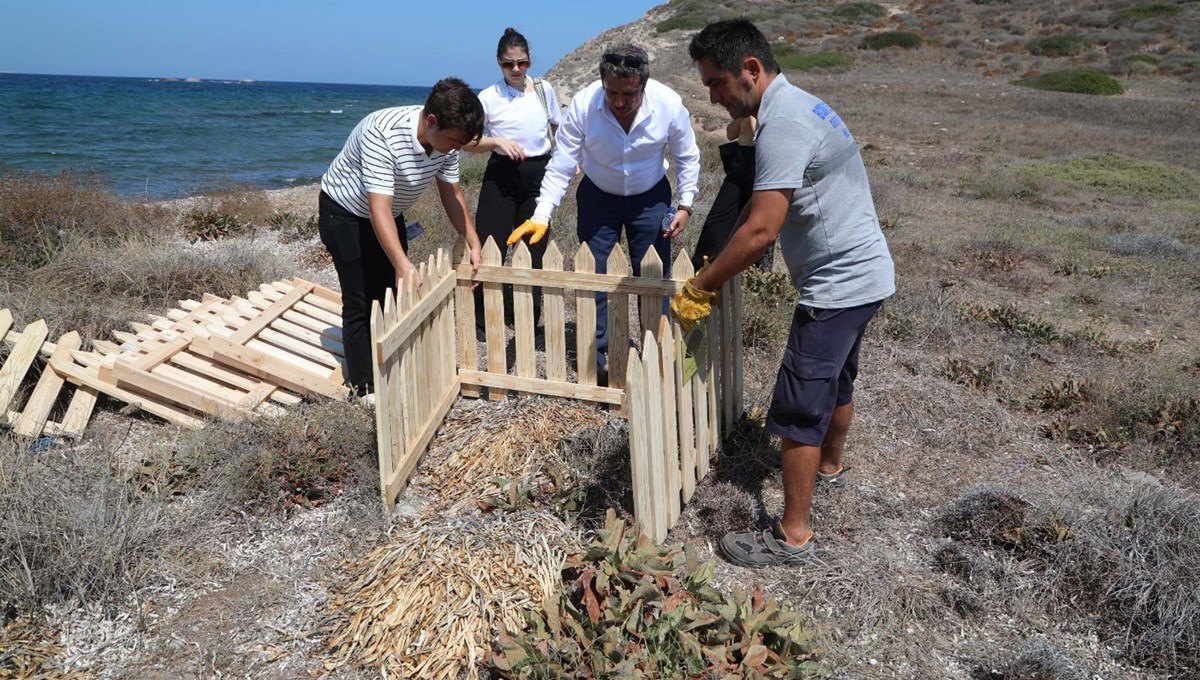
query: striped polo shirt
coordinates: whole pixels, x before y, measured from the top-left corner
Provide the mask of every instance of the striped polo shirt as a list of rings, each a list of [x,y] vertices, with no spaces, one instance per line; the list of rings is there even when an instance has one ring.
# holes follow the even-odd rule
[[[413,205],[435,177],[447,183],[457,183],[459,179],[459,151],[443,154],[434,150],[427,155],[418,140],[417,129],[423,106],[416,105],[378,110],[367,115],[355,128],[321,180],[321,189],[348,211],[360,217],[370,218],[367,193],[393,196],[393,214],[397,216]]]

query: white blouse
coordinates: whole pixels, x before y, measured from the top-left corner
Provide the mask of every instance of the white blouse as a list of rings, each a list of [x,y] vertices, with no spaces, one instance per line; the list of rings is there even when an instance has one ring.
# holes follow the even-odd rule
[[[486,118],[484,136],[511,139],[520,145],[530,157],[548,155],[551,149],[546,113],[535,91],[522,92],[510,87],[502,77],[498,82],[479,92],[479,98],[485,111]],[[557,126],[561,121],[561,114],[555,91],[549,82],[542,81],[551,120]]]

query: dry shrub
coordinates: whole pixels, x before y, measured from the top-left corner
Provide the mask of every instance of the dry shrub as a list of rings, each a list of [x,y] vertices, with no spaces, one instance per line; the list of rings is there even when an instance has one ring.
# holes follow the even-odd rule
[[[191,538],[191,526],[203,517],[203,511],[177,512],[163,497],[141,493],[104,461],[94,463],[77,451],[52,449],[31,455],[23,444],[5,436],[0,439],[0,602],[12,603],[32,612],[43,606],[62,603],[99,602],[109,606],[119,606],[132,592],[146,585],[164,559],[181,554]]]
[[[97,240],[152,234],[165,213],[159,208],[129,203],[116,196],[99,177],[65,172],[52,176],[37,174],[0,176],[0,266],[16,265],[31,269],[42,267],[51,261],[67,242],[80,239]]]
[[[935,521],[946,534],[958,540],[983,544],[1004,542],[1019,532],[1024,525],[1026,512],[1030,504],[1007,489],[991,485],[979,485],[966,490],[960,498],[946,505]]]
[[[290,511],[296,508],[320,505],[348,488],[366,493],[367,481],[374,480],[375,444],[370,413],[355,404],[328,401],[291,409],[278,417],[259,417],[236,423],[213,423],[181,442],[174,457],[184,464],[197,468],[206,477],[214,478],[217,488],[235,504],[261,511]]]
[[[1015,657],[1007,660],[997,660],[988,664],[976,666],[972,672],[972,677],[981,680],[1087,680],[1093,676],[1078,667],[1080,666],[1042,636],[1037,636],[1029,639]]]
[[[113,330],[123,328],[131,321],[142,321],[146,313],[159,313],[178,304],[180,299],[198,299],[207,293],[225,297],[242,295],[264,283],[285,276],[290,268],[264,243],[245,241],[191,247],[176,241],[138,237],[106,240],[74,239],[66,245],[52,263],[30,274],[24,282],[28,297],[22,317],[46,319],[55,333],[75,329],[86,337],[103,337]]]
[[[1144,486],[1114,490],[1093,521],[1078,525],[1075,540],[1065,543],[1055,562],[1063,602],[1094,602],[1115,641],[1123,641],[1124,653],[1135,662],[1186,674],[1200,668],[1200,588],[1196,582],[1200,569],[1200,501],[1194,495],[1169,487]]]

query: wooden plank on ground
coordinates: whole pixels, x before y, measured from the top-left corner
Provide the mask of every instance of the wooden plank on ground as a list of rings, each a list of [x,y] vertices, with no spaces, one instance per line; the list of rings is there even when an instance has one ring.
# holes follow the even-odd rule
[[[543,325],[545,349],[546,378],[551,381],[562,382],[567,381],[567,366],[565,336],[564,292],[562,288],[552,287],[543,287]],[[543,270],[552,272],[563,271],[563,256],[556,243],[550,241],[543,259]]]
[[[48,328],[45,321],[40,319],[25,326],[21,332],[21,336],[12,349],[0,370],[0,414],[6,413],[28,371],[32,366],[39,352],[41,346],[48,336]]]
[[[262,379],[301,393],[314,393],[336,399],[344,398],[349,390],[343,385],[321,377],[318,373],[307,371],[285,359],[262,350],[253,343],[249,347],[237,344],[218,334],[207,337],[197,336],[192,342],[191,348],[195,353]]]
[[[14,431],[18,436],[35,437],[41,434],[65,381],[62,376],[51,370],[44,370],[19,417],[14,426]],[[78,333],[71,330],[57,341],[53,356],[59,356],[65,359],[70,357],[70,352],[81,347],[82,341]]]
[[[582,385],[597,385],[596,301],[594,292],[584,289],[576,289],[576,342],[577,382]],[[574,260],[574,272],[593,273],[595,269],[595,259],[586,243],[581,243]]]
[[[515,367],[516,375],[523,377],[537,377],[537,371],[535,353],[535,329],[533,287],[519,284],[513,287],[514,323],[516,356]],[[514,250],[512,260],[512,266],[517,269],[532,269],[531,254],[524,240],[520,240]]]
[[[52,359],[50,366],[55,371],[74,384],[88,387],[164,419],[178,426],[194,429],[203,427],[204,421],[172,405],[156,401],[151,397],[134,393],[100,379],[97,373],[98,365],[77,366],[76,361],[90,361],[89,353],[72,352],[72,361]]]
[[[257,335],[273,321],[305,297],[312,289],[313,284],[305,282],[294,287],[261,313],[257,318],[242,326],[231,336],[230,341],[240,344],[244,344]]]

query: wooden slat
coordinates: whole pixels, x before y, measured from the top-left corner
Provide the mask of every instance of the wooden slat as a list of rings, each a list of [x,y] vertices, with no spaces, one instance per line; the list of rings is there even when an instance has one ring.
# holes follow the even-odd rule
[[[576,342],[577,382],[582,385],[597,385],[596,309],[595,294],[589,290],[576,288]],[[588,274],[594,272],[595,266],[594,257],[586,243],[581,243],[574,260],[575,273]]]
[[[8,342],[8,332],[12,325],[13,319],[10,309],[5,308],[0,308],[0,338],[4,338]],[[9,344],[15,344],[17,340],[15,337]]]
[[[48,327],[44,320],[38,320],[25,326],[21,332],[21,336],[14,346],[0,371],[0,414],[6,413],[26,374],[33,364],[41,346],[48,336]]]
[[[687,503],[694,494],[697,481],[697,451],[694,403],[694,385],[683,383],[683,360],[685,352],[682,327],[672,318],[672,336],[675,341],[675,381],[677,397],[677,417],[679,432],[679,447],[682,502]],[[687,281],[695,274],[689,253],[684,249],[678,255],[672,265],[672,279],[678,281]]]
[[[474,281],[565,288],[580,291],[619,293],[634,295],[650,294],[670,296],[682,289],[683,283],[665,279],[655,280],[631,276],[625,278],[576,270],[572,272],[549,272],[542,270],[521,271],[506,267],[484,265],[474,276]],[[470,266],[458,265],[457,272],[460,277],[471,277]]]
[[[407,452],[417,436],[420,419],[417,409],[417,390],[425,387],[418,384],[416,378],[418,362],[410,335],[409,341],[400,348],[401,361],[397,379],[402,388],[402,393],[400,415],[404,423],[405,437],[403,450]],[[397,293],[396,302],[390,314],[385,305],[385,316],[389,321],[389,325],[397,323],[414,304],[415,286],[411,278],[406,280]]]
[[[562,382],[567,381],[567,366],[565,336],[564,292],[562,288],[552,287],[543,287],[543,325],[545,349],[546,378],[551,381]],[[557,243],[550,241],[543,259],[543,271],[554,272],[563,271],[563,257]]]
[[[733,368],[733,357],[732,346],[734,319],[732,315],[733,289],[734,280],[730,280],[722,287],[720,310],[721,332],[721,362],[720,387],[722,403],[723,430],[726,434],[730,432],[736,415],[734,411]],[[736,324],[741,324],[739,319]]]
[[[423,286],[423,297],[416,303],[412,309],[405,311],[404,315],[395,325],[390,327],[386,334],[381,339],[384,353],[389,355],[395,352],[400,345],[407,340],[409,335],[427,319],[435,307],[442,304],[444,300],[455,292],[457,283],[456,277],[448,275],[439,281],[432,281],[426,280]],[[503,325],[501,321],[500,330],[503,336]]]
[[[618,293],[608,293],[608,323],[609,363],[608,372],[609,386],[618,389],[623,388],[626,375],[626,362],[629,354],[625,351],[629,346],[629,312],[630,302],[628,294]],[[610,275],[625,277],[631,273],[631,267],[622,247],[615,247],[607,260],[607,270]]]
[[[40,435],[52,409],[65,382],[62,376],[51,370],[44,370],[14,426],[14,432],[19,436],[32,437]],[[78,333],[71,331],[61,337],[56,344],[55,350],[51,357],[58,356],[68,360],[71,351],[81,347],[82,341]]]
[[[85,367],[76,365],[75,361],[53,359],[50,365],[52,369],[74,384],[87,387],[110,396],[163,419],[178,426],[194,429],[202,428],[205,422],[174,406],[155,400],[151,397],[131,392],[101,380],[97,373],[97,366]],[[72,353],[72,358],[77,361],[81,358],[86,360],[89,354],[76,351]]]
[[[623,391],[611,388],[552,381],[535,378],[524,378],[517,376],[495,374],[487,372],[460,369],[459,376],[464,385],[469,384],[507,390],[517,390],[534,394],[563,397],[610,404],[623,405]]]
[[[665,539],[668,527],[668,518],[666,458],[664,447],[661,368],[658,344],[653,332],[648,329],[644,334],[642,353],[642,362],[645,390],[645,421],[647,425],[647,435],[649,458],[649,484],[651,495],[651,538],[659,544]]]
[[[77,438],[81,437],[90,419],[99,396],[99,392],[93,388],[82,385],[76,385],[75,390],[61,423],[61,433],[66,436]]]
[[[236,420],[250,415],[236,403],[214,396],[200,393],[190,385],[183,385],[144,371],[140,371],[113,357],[109,357],[105,360],[116,379],[119,388],[141,392],[209,415]]]
[[[641,328],[643,332],[657,333],[659,328],[659,319],[662,315],[663,293],[644,293],[639,296],[639,309]],[[664,271],[663,263],[656,250],[652,246],[646,252],[641,262],[641,277],[650,280],[662,280]]]
[[[707,449],[708,456],[703,460],[700,472],[701,479],[707,473],[709,463],[715,455],[721,440],[722,429],[720,425],[719,378],[718,368],[719,364],[719,326],[717,314],[710,314],[707,318],[708,328],[705,335],[708,345],[706,352],[705,363],[707,375],[705,382],[707,389],[706,403],[708,408],[707,419],[707,432],[708,436]]]
[[[373,370],[375,391],[375,413],[378,463],[380,475],[380,491],[386,512],[390,512],[394,505],[394,499],[387,492],[386,480],[390,478],[392,471],[392,462],[395,455],[396,446],[393,429],[398,419],[393,417],[391,406],[394,398],[392,387],[389,383],[387,366],[394,358],[385,356],[380,352],[381,347],[378,340],[387,330],[384,325],[383,313],[378,301],[372,301],[370,328],[373,340],[372,345]]]
[[[269,327],[261,330],[257,335],[257,339],[275,346],[281,349],[329,368],[338,368],[343,363],[335,355],[319,347],[305,343],[292,336],[282,333],[273,328]]]
[[[474,298],[471,281],[469,277],[470,267],[470,254],[460,237],[455,243],[452,257],[453,263],[466,265],[467,276],[456,273],[457,282],[455,292],[455,316],[458,350],[458,366],[474,370],[478,368],[478,355],[476,339],[476,310],[474,306]],[[477,387],[463,385],[462,392],[464,396],[475,398],[481,395]]]
[[[206,338],[198,336],[192,341],[191,348],[195,353],[262,379],[301,393],[314,393],[337,399],[343,398],[348,392],[347,387],[322,378],[317,374],[303,369],[252,344],[248,346],[237,344],[218,334]]]
[[[733,392],[733,407],[735,420],[741,417],[744,410],[744,382],[743,327],[742,323],[744,306],[744,299],[741,284],[741,274],[734,277],[730,285],[733,293],[731,317],[733,321],[732,347],[728,350],[732,358],[733,378],[731,388]]]
[[[533,290],[530,286],[518,284],[513,287],[514,324],[516,357],[515,366],[516,375],[523,377],[537,377],[535,353],[535,328]],[[518,269],[532,269],[532,258],[525,241],[520,240],[513,252],[512,267]]]
[[[190,343],[190,339],[181,337],[165,342],[157,347],[150,349],[147,353],[136,358],[132,365],[139,370],[144,370],[148,371],[170,359],[174,355],[186,349]],[[146,331],[139,331],[140,335]]]
[[[296,285],[282,297],[261,313],[259,317],[240,327],[230,339],[233,343],[244,344],[268,326],[273,321],[304,298],[311,289],[313,284],[305,282],[304,284]]]
[[[666,316],[660,314],[658,335],[660,339],[659,352],[660,361],[659,368],[662,390],[662,421],[665,471],[667,524],[668,528],[674,525],[680,514],[681,471],[680,466],[675,378],[677,364],[675,350],[676,345],[671,326]]]
[[[629,417],[629,429],[631,464],[631,483],[633,494],[634,516],[642,533],[653,538],[653,521],[649,456],[649,440],[643,365],[635,349],[629,348],[627,365],[628,371],[625,390]]]
[[[385,495],[394,499],[403,491],[408,481],[427,449],[438,429],[444,421],[446,415],[459,395],[459,381],[454,381],[441,396],[434,410],[426,424],[426,428],[418,434],[402,461],[396,466],[388,480]]]
[[[499,374],[507,374],[507,363],[502,290],[501,284],[494,282],[484,282],[483,289],[485,327],[488,372]],[[483,247],[482,258],[483,265],[496,267],[502,263],[502,256],[494,240],[490,236]],[[500,389],[489,389],[489,399],[498,400],[507,398],[507,393]]]

